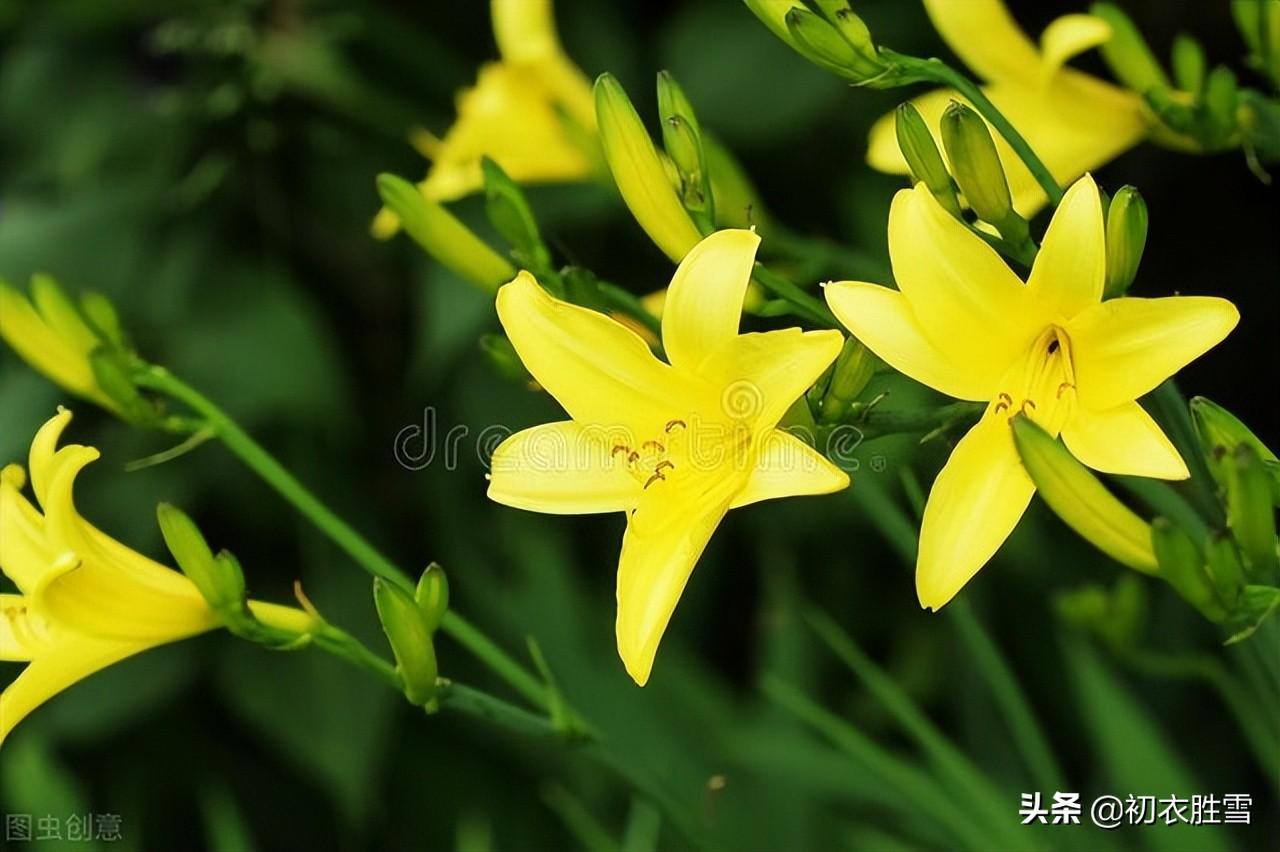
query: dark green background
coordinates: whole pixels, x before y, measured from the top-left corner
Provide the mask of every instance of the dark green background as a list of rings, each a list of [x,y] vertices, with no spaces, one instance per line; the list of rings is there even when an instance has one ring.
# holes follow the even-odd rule
[[[736,849],[947,848],[925,803],[886,797],[883,780],[798,722],[758,688],[764,672],[791,683],[885,747],[935,772],[884,705],[805,628],[799,613],[819,601],[1007,797],[1008,826],[1016,826],[1020,792],[1034,791],[973,650],[983,629],[1013,668],[1074,790],[1083,795],[1251,792],[1255,824],[1249,829],[1045,829],[1034,842],[1051,848],[1256,849],[1277,833],[1276,792],[1217,695],[1200,680],[1153,672],[1056,613],[1055,598],[1090,583],[1112,584],[1124,571],[1075,538],[1037,502],[1000,555],[942,615],[919,610],[909,568],[911,510],[901,480],[912,469],[926,488],[949,447],[890,438],[864,445],[851,492],[756,506],[730,515],[701,562],[665,639],[651,685],[640,691],[627,678],[613,650],[613,578],[623,519],[539,517],[487,503],[475,436],[489,424],[519,428],[560,416],[553,402],[499,377],[478,350],[478,336],[497,327],[489,301],[400,239],[383,245],[366,236],[381,170],[417,178],[426,166],[402,140],[413,122],[441,133],[451,121],[453,95],[494,52],[484,2],[0,2],[0,274],[21,285],[33,271],[51,271],[71,289],[97,289],[114,298],[141,351],[206,391],[402,566],[445,565],[458,607],[517,654],[534,634],[572,702],[599,726],[619,759],[651,777],[715,844]],[[529,849],[591,845],[581,817],[620,839],[633,792],[582,750],[519,738],[459,716],[424,717],[374,680],[317,653],[274,654],[218,634],[147,654],[89,680],[39,710],[12,735],[0,758],[0,812],[121,814],[126,849]],[[672,69],[707,125],[740,156],[780,221],[884,257],[888,200],[902,183],[863,166],[866,128],[902,94],[850,90],[792,54],[736,2],[563,2],[557,9],[566,48],[588,75],[613,70],[651,119],[655,71]],[[1276,446],[1277,193],[1252,178],[1238,153],[1199,159],[1142,146],[1097,173],[1106,189],[1136,183],[1151,205],[1151,239],[1135,295],[1216,294],[1235,300],[1244,318],[1230,339],[1182,374],[1183,390],[1221,401]],[[328,618],[382,647],[364,574],[217,445],[131,475],[122,464],[167,447],[80,402],[69,439],[102,447],[104,458],[81,478],[80,509],[97,524],[146,554],[163,553],[152,510],[163,499],[188,509],[212,541],[241,557],[254,596],[287,602],[295,577]],[[672,269],[606,188],[537,188],[530,196],[554,250],[639,293],[664,285]],[[1162,585],[1143,580],[1150,612],[1139,646],[1166,661],[1205,655],[1234,669],[1240,652],[1219,649],[1219,635]],[[1146,1],[1125,4],[1163,55],[1179,28],[1201,36],[1212,61],[1239,64],[1241,48],[1223,3]],[[22,460],[33,430],[67,398],[5,351],[0,357],[0,461]],[[410,471],[395,461],[394,437],[433,408],[438,431],[467,426],[460,463]],[[944,51],[914,2],[858,2],[879,41],[908,53]],[[440,639],[442,673],[506,693],[458,647]],[[1014,7],[1031,33],[1076,4],[1021,2]],[[660,846],[682,848],[687,840],[664,822]],[[890,406],[928,396],[897,383]],[[482,228],[475,198],[455,209]],[[1276,626],[1254,641],[1274,653]]]

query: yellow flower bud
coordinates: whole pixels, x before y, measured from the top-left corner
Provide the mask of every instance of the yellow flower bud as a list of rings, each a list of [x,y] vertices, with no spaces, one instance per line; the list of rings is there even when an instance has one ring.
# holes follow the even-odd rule
[[[426,199],[414,185],[394,175],[382,174],[377,177],[378,190],[385,205],[396,214],[407,234],[435,259],[465,279],[492,292],[515,275],[515,268],[480,239],[441,205]]]
[[[656,245],[673,260],[678,261],[700,240],[701,235],[683,205],[667,175],[661,159],[635,109],[622,87],[611,74],[600,75],[595,85],[597,118],[605,157],[620,194],[634,217]]]

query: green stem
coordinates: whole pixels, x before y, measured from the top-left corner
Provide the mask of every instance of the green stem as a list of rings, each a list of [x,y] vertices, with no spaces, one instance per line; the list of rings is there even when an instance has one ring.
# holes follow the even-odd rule
[[[970,418],[976,419],[982,412],[984,404],[960,401],[932,408],[895,411],[886,411],[875,408],[864,408],[844,421],[857,427],[863,434],[863,441],[888,435],[908,433],[928,433]]]
[[[383,555],[351,526],[327,507],[296,478],[213,402],[162,367],[148,366],[134,375],[137,384],[164,394],[186,405],[197,413],[231,451],[369,573],[397,585],[412,594],[415,588],[408,575]],[[511,686],[542,709],[548,709],[548,695],[541,684],[480,631],[455,612],[448,610],[441,624],[441,630],[456,640]]]
[[[661,334],[661,321],[646,308],[641,299],[634,294],[619,286],[605,281],[599,281],[599,292],[611,305],[639,322],[660,338]]]
[[[824,327],[837,328],[841,327],[838,321],[823,302],[806,292],[788,279],[769,270],[762,263],[756,263],[753,273],[754,280],[775,295],[791,304],[796,314]]]

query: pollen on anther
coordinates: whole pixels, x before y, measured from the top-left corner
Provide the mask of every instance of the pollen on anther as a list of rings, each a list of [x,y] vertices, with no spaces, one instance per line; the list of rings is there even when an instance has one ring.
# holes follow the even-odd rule
[[[665,424],[664,432],[669,433],[676,427],[687,428],[685,421],[678,419],[672,419]]]
[[[630,448],[624,445],[619,444],[614,446],[611,451],[611,457],[616,456],[619,451],[630,452]]]
[[[1075,390],[1075,385],[1070,382],[1062,382],[1057,389],[1057,397],[1061,398],[1064,393],[1068,390]]]
[[[653,440],[648,440],[643,443],[641,447],[642,450],[652,446],[660,453],[665,452],[665,447],[657,441]]]
[[[644,484],[643,488],[646,489],[657,480],[664,480],[667,478],[658,470],[655,471]]]

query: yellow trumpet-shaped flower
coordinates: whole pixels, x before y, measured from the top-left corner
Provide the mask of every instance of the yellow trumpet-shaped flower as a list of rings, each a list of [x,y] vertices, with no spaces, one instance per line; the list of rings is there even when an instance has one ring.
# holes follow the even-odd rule
[[[19,594],[0,594],[0,660],[28,663],[15,680],[0,693],[0,741],[37,706],[82,679],[125,658],[157,646],[203,633],[218,626],[218,620],[189,579],[135,552],[95,528],[77,513],[72,494],[75,479],[84,467],[99,456],[95,448],[78,445],[56,446],[72,414],[63,409],[37,432],[29,456],[31,480],[40,510],[21,494],[26,472],[12,464],[0,472],[0,569],[17,587]],[[254,613],[280,626],[304,632],[311,617],[297,610],[253,602]]]
[[[781,416],[838,355],[843,341],[839,332],[791,329],[739,335],[738,327],[759,238],[747,230],[722,230],[703,239],[682,260],[667,291],[661,338],[670,363],[659,360],[636,333],[602,314],[551,298],[526,271],[499,291],[496,308],[510,340],[533,377],[567,410],[572,419],[527,429],[508,438],[493,454],[489,496],[500,504],[562,515],[624,511],[628,519],[618,569],[616,634],[619,653],[630,675],[641,686],[648,680],[659,642],[695,564],[727,510],[762,500],[795,495],[829,493],[848,486],[847,475],[797,438],[775,427]]]
[[[78,309],[50,277],[39,275],[32,277],[31,300],[6,282],[0,279],[0,335],[22,359],[67,391],[119,414],[121,408],[99,385],[90,360],[90,354],[104,342],[98,333],[86,323]]]
[[[1138,143],[1150,130],[1143,101],[1137,95],[1064,65],[1070,58],[1111,38],[1110,26],[1097,17],[1077,13],[1056,19],[1043,33],[1039,47],[1020,29],[1002,0],[923,0],[930,17],[945,42],[973,72],[986,81],[985,93],[1035,149],[1060,184],[1069,184],[1086,172],[1099,167]],[[993,130],[1000,158],[1008,178],[1015,209],[1024,216],[1032,216],[1047,203],[1047,197],[1030,172],[999,134]],[[908,167],[897,145],[893,113],[875,123],[869,137],[868,163],[878,170],[906,175]],[[913,101],[941,145],[939,121],[949,101],[965,99],[953,90],[935,90]]]
[[[556,33],[551,0],[491,0],[492,22],[502,61],[482,65],[475,85],[458,93],[457,119],[441,139],[422,130],[414,135],[414,145],[434,162],[420,188],[431,201],[450,201],[478,191],[483,185],[482,157],[492,158],[515,181],[525,183],[582,181],[590,177],[596,167],[596,122],[590,82],[565,54]],[[390,237],[399,228],[395,214],[385,208],[374,221],[373,231],[379,237]]]
[[[1239,320],[1237,309],[1225,299],[1208,297],[1122,298],[1102,302],[1106,249],[1099,190],[1087,175],[1070,187],[1052,220],[1027,282],[1023,283],[989,245],[944,210],[923,185],[897,193],[890,211],[889,244],[894,274],[902,290],[851,281],[828,285],[827,300],[838,318],[877,355],[903,373],[952,397],[990,402],[983,417],[958,444],[932,487],[923,517],[916,575],[921,606],[935,609],[947,603],[992,556],[1015,527],[1035,490],[1014,446],[1010,419],[1021,412],[1064,443],[1077,460],[1101,472],[1171,479],[1187,478],[1188,468],[1159,427],[1135,400],[1223,339]]]

